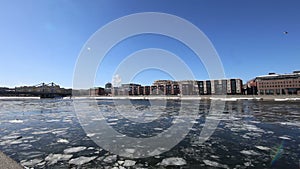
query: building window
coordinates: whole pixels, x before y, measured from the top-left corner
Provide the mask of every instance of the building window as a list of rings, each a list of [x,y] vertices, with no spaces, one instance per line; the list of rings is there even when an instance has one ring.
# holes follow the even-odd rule
[[[276,89],[276,95],[280,95],[280,89]]]
[[[264,90],[260,90],[260,95],[264,95]]]

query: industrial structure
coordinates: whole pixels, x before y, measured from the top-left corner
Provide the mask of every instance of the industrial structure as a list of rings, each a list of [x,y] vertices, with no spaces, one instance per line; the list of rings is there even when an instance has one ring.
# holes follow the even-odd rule
[[[42,83],[32,86],[23,86],[12,88],[0,88],[0,95],[3,96],[37,96],[43,98],[51,98],[62,97],[71,96],[72,94],[72,89],[68,89],[62,88],[58,85],[52,82],[48,84],[44,83]]]

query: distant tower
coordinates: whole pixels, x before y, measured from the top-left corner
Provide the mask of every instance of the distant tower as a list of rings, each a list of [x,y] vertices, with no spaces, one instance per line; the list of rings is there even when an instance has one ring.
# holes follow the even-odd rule
[[[105,89],[111,89],[112,87],[112,83],[109,82],[105,84]]]
[[[111,95],[112,91],[112,83],[109,82],[105,84],[105,91],[106,95]]]

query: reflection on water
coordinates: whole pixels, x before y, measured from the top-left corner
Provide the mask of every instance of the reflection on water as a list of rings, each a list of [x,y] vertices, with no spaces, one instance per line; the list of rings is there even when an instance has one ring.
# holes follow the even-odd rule
[[[209,100],[197,101],[196,111],[199,117],[192,122],[193,126],[186,137],[177,145],[167,152],[159,148],[155,151],[164,153],[155,156],[139,159],[132,159],[112,154],[93,142],[90,138],[97,135],[97,133],[85,133],[75,115],[72,100],[0,100],[0,150],[27,167],[44,168],[67,168],[74,167],[89,168],[93,167],[106,168],[184,168],[298,168],[300,157],[300,104],[296,102],[275,102],[247,101],[227,102],[224,111],[219,114],[208,116],[211,104]],[[158,135],[175,124],[186,119],[182,116],[178,116],[181,105],[186,112],[195,111],[195,101],[189,101],[182,104],[178,101],[173,100],[167,101],[165,105],[153,104],[145,100],[134,100],[129,103],[119,104],[117,109],[112,100],[97,100],[97,105],[105,120],[114,130],[125,136],[140,138],[149,138]],[[205,122],[210,119],[220,120],[219,125],[208,141],[199,144],[199,136]],[[141,116],[137,117],[132,109],[145,113]],[[133,119],[143,117],[146,122],[140,123]],[[136,149],[127,149],[128,153],[134,153]],[[94,118],[92,122],[95,123],[101,119]],[[123,111],[120,115],[117,111]]]

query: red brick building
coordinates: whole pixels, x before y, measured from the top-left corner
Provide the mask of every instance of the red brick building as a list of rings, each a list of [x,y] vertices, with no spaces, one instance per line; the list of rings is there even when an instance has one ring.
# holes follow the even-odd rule
[[[270,73],[267,75],[255,77],[257,78],[255,80],[257,85],[258,95],[300,95],[300,71],[294,71],[293,73],[289,74],[280,74]]]

